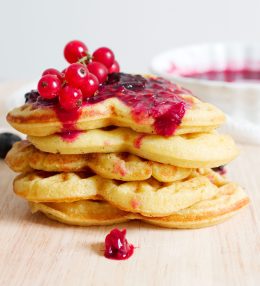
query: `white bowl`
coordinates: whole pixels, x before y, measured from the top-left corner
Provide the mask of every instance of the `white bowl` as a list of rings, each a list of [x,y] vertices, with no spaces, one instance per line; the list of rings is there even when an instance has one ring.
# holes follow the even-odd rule
[[[239,70],[246,68],[253,71],[260,71],[260,45],[256,45],[236,43],[230,44],[219,43],[215,44],[208,44],[196,45],[179,48],[160,54],[153,59],[151,66],[153,73],[166,78],[179,84],[191,90],[193,94],[203,100],[214,104],[224,111],[228,115],[228,119],[224,129],[233,135],[237,141],[243,142],[260,144],[260,82],[254,81],[228,82],[184,77],[183,74],[200,73],[206,72],[210,70],[221,71],[228,69]]]

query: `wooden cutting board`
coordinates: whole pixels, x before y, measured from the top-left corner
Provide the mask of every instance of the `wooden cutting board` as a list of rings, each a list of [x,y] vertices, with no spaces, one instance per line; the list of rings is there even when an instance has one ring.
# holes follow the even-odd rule
[[[260,285],[260,148],[255,146],[243,146],[241,148],[241,156],[230,164],[228,170],[228,176],[242,185],[246,190],[251,200],[251,205],[229,221],[217,226],[195,230],[175,230],[163,229],[140,222],[133,222],[120,225],[120,228],[127,228],[129,241],[137,247],[133,256],[128,261],[112,261],[103,257],[103,244],[105,236],[113,227],[71,227],[51,221],[40,214],[31,215],[26,202],[14,195],[12,191],[12,181],[15,174],[8,169],[4,162],[0,161],[0,285],[49,285],[116,285],[179,285],[229,285]],[[0,100],[4,89],[0,87]]]

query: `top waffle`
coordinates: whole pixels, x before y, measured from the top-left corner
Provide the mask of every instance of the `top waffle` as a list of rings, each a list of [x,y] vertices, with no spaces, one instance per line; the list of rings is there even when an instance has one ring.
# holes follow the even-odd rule
[[[7,120],[14,128],[23,133],[34,136],[45,136],[57,133],[75,130],[85,130],[101,128],[112,125],[131,128],[135,131],[166,136],[198,132],[207,132],[216,128],[224,122],[225,118],[223,113],[218,109],[210,104],[202,102],[196,98],[187,90],[181,87],[161,78],[136,76],[125,74],[113,74],[106,83],[102,85],[94,96],[86,99],[82,107],[73,113],[62,110],[57,103],[57,100],[45,100],[41,98],[37,92],[32,92],[27,96],[27,101],[24,105],[9,112]]]

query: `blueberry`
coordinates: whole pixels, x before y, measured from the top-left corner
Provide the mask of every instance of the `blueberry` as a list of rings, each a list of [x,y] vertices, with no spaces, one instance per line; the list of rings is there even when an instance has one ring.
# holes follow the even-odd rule
[[[18,141],[21,141],[21,138],[18,136],[14,134],[10,133],[1,133],[0,136],[0,158],[4,159],[7,153],[12,147],[13,144]]]
[[[25,103],[30,102],[28,103],[35,102],[36,102],[39,96],[39,94],[37,90],[31,90],[31,91],[25,94]]]
[[[220,174],[221,175],[225,175],[227,171],[226,170],[225,165],[223,165],[218,167],[212,168],[212,170]]]
[[[109,75],[106,84],[111,85],[115,85],[115,83],[118,87],[122,86],[129,90],[138,91],[144,89],[146,81],[147,80],[140,75],[134,75],[122,73],[113,73]]]

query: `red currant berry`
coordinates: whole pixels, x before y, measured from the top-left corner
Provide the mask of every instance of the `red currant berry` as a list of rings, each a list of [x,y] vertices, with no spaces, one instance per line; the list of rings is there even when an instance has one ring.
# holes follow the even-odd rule
[[[64,56],[66,60],[70,63],[74,63],[76,62],[83,57],[86,56],[88,49],[86,45],[82,42],[77,40],[73,40],[68,43],[67,44],[64,49]]]
[[[42,76],[50,74],[53,75],[55,75],[62,81],[64,77],[64,75],[56,69],[52,68],[48,68],[50,69],[46,69],[42,74]]]
[[[89,74],[84,82],[81,87],[81,90],[84,98],[86,98],[92,96],[97,91],[99,86],[99,82],[96,76],[90,73]]]
[[[112,65],[109,70],[109,74],[112,73],[118,73],[120,71],[120,67],[117,61],[115,60],[113,64]]]
[[[114,58],[115,60],[114,54],[110,49],[105,47],[102,47],[93,52],[93,61],[102,63],[103,64],[109,69],[112,65],[114,62]]]
[[[88,73],[87,67],[82,64],[78,63],[74,63],[70,65],[69,65],[65,71],[65,79],[68,83],[71,86],[80,88],[81,86],[87,77]]]
[[[90,62],[87,67],[88,67],[89,72],[95,75],[99,81],[99,83],[103,83],[107,78],[108,72],[107,68],[101,63],[97,62]]]
[[[82,94],[81,90],[78,89],[67,85],[68,86],[66,86],[62,88],[59,96],[59,100],[61,107],[65,109],[65,110],[69,110],[78,109],[82,104]]]
[[[43,76],[42,77],[38,83],[38,91],[40,95],[44,98],[49,99],[55,98],[59,93],[61,89],[61,83],[57,76],[55,75],[48,74]]]

